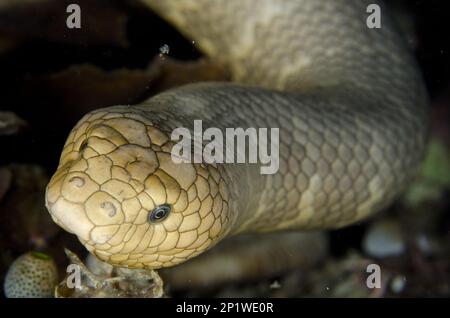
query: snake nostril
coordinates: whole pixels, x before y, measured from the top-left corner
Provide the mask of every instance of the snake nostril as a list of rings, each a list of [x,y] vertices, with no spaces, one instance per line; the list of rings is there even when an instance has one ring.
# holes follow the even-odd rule
[[[113,217],[115,216],[117,212],[115,207],[113,203],[107,201],[102,203],[101,203],[100,207],[108,212],[108,216]]]
[[[84,186],[85,184],[85,180],[81,177],[73,177],[71,178],[70,178],[68,182],[71,183],[73,183],[75,187],[80,188]]]
[[[81,153],[82,152],[87,148],[88,144],[87,140],[84,140],[81,144],[79,148],[79,152]]]

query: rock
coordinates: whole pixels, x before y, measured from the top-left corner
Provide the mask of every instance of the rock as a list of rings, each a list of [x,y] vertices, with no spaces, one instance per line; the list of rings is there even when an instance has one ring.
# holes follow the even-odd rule
[[[405,276],[401,275],[396,275],[392,280],[390,284],[391,291],[395,294],[399,294],[405,289],[406,283],[407,281]]]
[[[85,261],[87,268],[95,275],[100,276],[104,276],[106,277],[111,275],[114,269],[112,265],[107,263],[100,260],[90,253],[89,253]]]
[[[67,269],[68,274],[62,282],[55,288],[55,297],[60,298],[159,298],[164,296],[163,289],[163,282],[155,270],[130,269],[114,267],[99,260],[95,260],[93,256],[88,257],[87,262],[91,269],[84,265],[78,257],[73,253],[66,249],[66,253],[71,263]]]
[[[372,223],[364,238],[363,239],[363,249],[367,255],[377,258],[383,258],[393,256],[399,256],[405,252],[406,246],[399,223],[391,219],[386,219]]]

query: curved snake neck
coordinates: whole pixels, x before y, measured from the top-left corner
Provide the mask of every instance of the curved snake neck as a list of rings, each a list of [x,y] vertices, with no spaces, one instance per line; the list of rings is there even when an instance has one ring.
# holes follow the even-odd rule
[[[189,0],[183,1],[143,0],[146,4],[194,40],[210,58],[227,66],[231,71],[234,83],[206,83],[189,85],[160,94],[137,106],[117,106],[96,110],[83,117],[73,129],[64,147],[58,169],[48,185],[46,196],[47,206],[55,222],[76,235],[90,251],[103,260],[119,266],[156,268],[172,266],[200,254],[230,234],[255,231],[271,231],[283,229],[337,228],[363,219],[386,206],[398,195],[413,175],[423,155],[428,124],[428,107],[424,85],[413,61],[382,7],[382,28],[370,30],[366,25],[366,7],[374,1],[322,0],[277,1],[273,0]],[[202,120],[204,127],[279,128],[279,171],[272,175],[261,175],[259,164],[175,164],[169,155],[174,143],[170,140],[171,132],[178,127],[193,129],[194,120]],[[168,216],[159,222],[149,222],[149,212],[162,205],[172,208]]]

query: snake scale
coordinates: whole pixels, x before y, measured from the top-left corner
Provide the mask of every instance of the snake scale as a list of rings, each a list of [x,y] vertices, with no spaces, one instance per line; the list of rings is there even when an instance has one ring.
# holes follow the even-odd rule
[[[71,131],[63,150],[58,168],[47,187],[46,204],[55,222],[78,237],[88,250],[101,259],[115,265],[133,268],[161,268],[179,264],[207,250],[225,238],[238,233],[338,228],[360,221],[390,204],[402,191],[414,175],[423,156],[429,123],[429,111],[426,91],[415,62],[381,3],[381,28],[367,28],[367,6],[375,1],[319,0],[142,0],[148,7],[173,24],[212,60],[227,67],[232,75],[232,81],[191,84],[163,92],[138,105],[109,107],[93,111],[84,116]],[[203,120],[203,127],[256,127],[279,127],[279,171],[271,175],[260,174],[260,164],[173,163],[170,152],[175,143],[170,137],[176,127],[193,128],[194,120]]]

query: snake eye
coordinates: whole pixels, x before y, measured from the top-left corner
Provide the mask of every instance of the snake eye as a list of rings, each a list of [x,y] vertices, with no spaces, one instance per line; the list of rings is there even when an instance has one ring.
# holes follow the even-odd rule
[[[163,204],[153,209],[149,215],[148,220],[152,223],[156,223],[161,221],[166,218],[169,214],[171,210],[170,206],[166,204]]]

